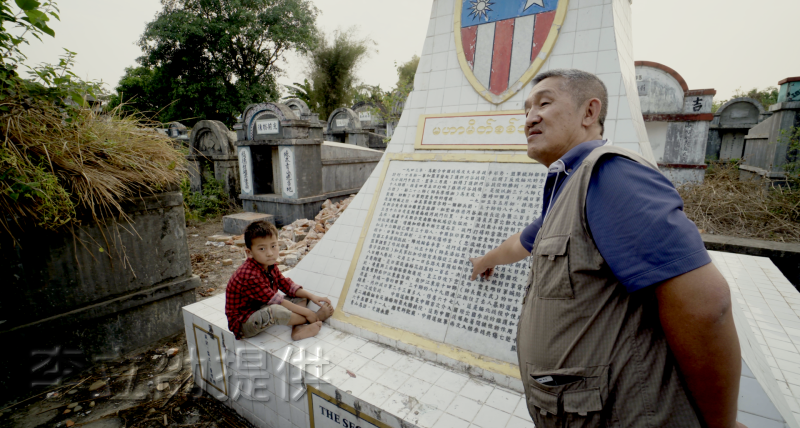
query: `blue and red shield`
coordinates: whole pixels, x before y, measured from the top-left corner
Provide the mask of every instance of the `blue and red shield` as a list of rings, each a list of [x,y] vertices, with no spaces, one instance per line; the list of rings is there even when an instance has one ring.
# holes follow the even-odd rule
[[[517,92],[535,76],[555,43],[566,13],[568,0],[456,0],[455,21],[455,35],[459,59],[462,69],[473,86],[483,97],[495,104],[502,103]]]

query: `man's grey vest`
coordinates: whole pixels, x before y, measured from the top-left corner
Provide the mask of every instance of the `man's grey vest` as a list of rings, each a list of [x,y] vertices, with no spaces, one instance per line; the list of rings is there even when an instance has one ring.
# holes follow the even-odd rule
[[[523,302],[517,338],[519,365],[529,411],[537,428],[554,427],[671,427],[693,428],[701,426],[661,327],[654,287],[629,293],[612,272],[595,245],[585,214],[586,196],[593,170],[603,156],[622,156],[655,168],[639,155],[616,147],[605,146],[596,149],[577,167],[552,206],[533,246],[530,285]]]

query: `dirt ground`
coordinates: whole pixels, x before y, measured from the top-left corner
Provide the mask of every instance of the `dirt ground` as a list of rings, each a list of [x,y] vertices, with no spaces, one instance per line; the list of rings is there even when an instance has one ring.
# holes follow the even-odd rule
[[[29,399],[3,409],[0,413],[0,428],[88,427],[93,428],[153,428],[157,427],[238,428],[253,427],[249,423],[211,396],[194,386],[191,370],[191,365],[184,333],[180,333],[133,353],[117,361],[97,366],[65,382],[61,386],[46,388],[37,392]]]
[[[183,332],[130,354],[115,362],[95,367],[65,382],[59,387],[44,388],[28,397],[22,397],[17,404],[8,403],[0,406],[0,428],[79,427],[104,428],[143,428],[177,426],[205,428],[220,427],[252,427],[249,423],[206,393],[194,386],[185,336]],[[203,222],[193,222],[186,227],[193,274],[200,276],[202,286],[196,290],[198,301],[224,292],[228,280],[245,258],[243,248],[229,245],[218,247],[206,244],[210,236],[223,234],[221,217]],[[225,265],[224,260],[232,260],[230,265]]]
[[[198,301],[211,296],[224,292],[228,281],[237,268],[241,265],[245,258],[244,250],[239,247],[228,245],[221,247],[206,244],[211,236],[223,234],[222,217],[202,222],[191,222],[186,229],[193,273],[200,276],[202,286],[196,289]],[[233,261],[232,265],[224,266],[223,261],[229,259]]]

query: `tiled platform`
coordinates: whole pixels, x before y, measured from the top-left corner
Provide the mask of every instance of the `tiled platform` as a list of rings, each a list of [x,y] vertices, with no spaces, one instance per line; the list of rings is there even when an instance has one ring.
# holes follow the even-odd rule
[[[184,308],[187,337],[194,356],[196,330],[200,339],[203,333],[197,326],[219,337],[225,368],[225,382],[218,385],[228,396],[203,381],[195,359],[195,378],[199,385],[224,401],[256,426],[278,428],[309,427],[309,405],[304,386],[310,386],[371,418],[394,428],[413,426],[424,428],[467,427],[493,428],[533,426],[527,414],[519,380],[487,372],[475,372],[465,365],[459,368],[430,354],[401,343],[391,343],[337,321],[338,330],[326,325],[318,336],[298,342],[291,342],[289,327],[276,326],[252,339],[236,341],[228,330],[224,310],[224,295],[219,295]],[[740,391],[739,420],[751,427],[800,427],[800,351],[800,295],[768,259],[734,254],[712,252],[712,258],[730,284],[735,303],[734,313],[745,362]]]

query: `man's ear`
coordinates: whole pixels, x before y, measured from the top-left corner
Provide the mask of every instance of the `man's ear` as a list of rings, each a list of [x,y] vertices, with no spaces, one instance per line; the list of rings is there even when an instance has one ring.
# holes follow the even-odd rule
[[[592,98],[586,102],[585,106],[585,113],[582,121],[582,125],[588,128],[594,124],[599,124],[599,118],[601,110],[602,104],[600,100],[596,98]]]

